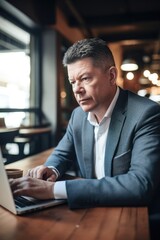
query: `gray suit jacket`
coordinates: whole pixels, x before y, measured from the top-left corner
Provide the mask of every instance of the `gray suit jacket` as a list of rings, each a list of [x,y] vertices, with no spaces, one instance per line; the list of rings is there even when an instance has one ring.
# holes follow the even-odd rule
[[[73,164],[82,180],[66,180],[66,186],[68,198],[68,203],[70,208],[80,208],[102,206],[133,206],[148,205],[154,197],[160,184],[160,108],[159,104],[131,92],[120,89],[120,94],[112,114],[108,135],[105,154],[105,177],[99,180],[94,178],[94,163],[93,159],[94,139],[94,129],[87,119],[87,114],[79,107],[74,110],[70,119],[66,133],[46,162],[46,166],[53,165],[63,175]]]

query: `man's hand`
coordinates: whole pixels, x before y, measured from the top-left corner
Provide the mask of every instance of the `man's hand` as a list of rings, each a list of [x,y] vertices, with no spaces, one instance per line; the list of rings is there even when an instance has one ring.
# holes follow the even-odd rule
[[[22,196],[20,195],[32,197],[39,199],[53,199],[54,197],[53,190],[54,184],[53,182],[41,180],[36,178],[28,177],[27,176],[25,177],[14,179],[10,179],[10,185],[14,196]]]
[[[41,179],[54,182],[56,181],[57,177],[53,170],[43,165],[41,165],[36,167],[32,169],[29,169],[27,175],[28,176],[29,176],[33,178]]]

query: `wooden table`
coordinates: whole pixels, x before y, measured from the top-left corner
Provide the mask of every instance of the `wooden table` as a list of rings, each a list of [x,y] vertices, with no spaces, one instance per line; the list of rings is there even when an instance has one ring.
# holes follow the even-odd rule
[[[52,127],[39,127],[37,128],[20,128],[19,131],[19,135],[23,136],[24,137],[28,137],[30,136],[43,134],[50,133],[52,129],[50,128]]]
[[[25,140],[23,143],[23,139],[27,139],[27,143],[28,141],[30,145],[30,151],[29,155],[32,155],[37,153],[43,151],[48,148],[51,147],[51,136],[52,128],[50,127],[37,127],[33,128],[29,127],[27,128],[20,128],[19,131],[19,137],[17,138],[16,139],[17,142],[22,145],[21,147],[21,151],[22,155],[24,151],[24,146]]]
[[[143,207],[109,207],[73,210],[69,210],[67,204],[58,206],[23,216],[16,216],[1,207],[0,208],[0,240],[27,240],[31,239],[38,240],[61,240],[65,239],[72,240],[80,240],[84,239],[91,240],[150,240],[149,234],[148,215],[147,208]],[[7,167],[23,168],[24,172],[38,164],[42,164],[51,152],[54,149],[49,149],[49,150],[17,162],[7,165]]]

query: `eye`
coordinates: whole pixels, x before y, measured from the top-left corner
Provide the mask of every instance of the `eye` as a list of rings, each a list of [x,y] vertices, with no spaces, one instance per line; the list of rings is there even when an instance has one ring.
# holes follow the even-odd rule
[[[73,80],[69,80],[69,83],[72,85],[74,85],[75,81]]]
[[[92,78],[89,77],[83,77],[81,80],[85,82],[91,81],[89,80]]]

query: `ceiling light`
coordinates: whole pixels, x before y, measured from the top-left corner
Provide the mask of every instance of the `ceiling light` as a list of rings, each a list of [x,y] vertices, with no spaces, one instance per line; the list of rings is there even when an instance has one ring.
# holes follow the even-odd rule
[[[126,78],[129,80],[133,80],[134,76],[135,75],[131,72],[129,72],[126,74]]]
[[[128,59],[124,60],[121,66],[121,70],[126,71],[134,71],[138,69],[138,66],[136,62],[132,59]]]
[[[146,69],[146,71],[145,69],[143,73],[144,77],[147,77],[148,78],[150,74],[150,71]]]

